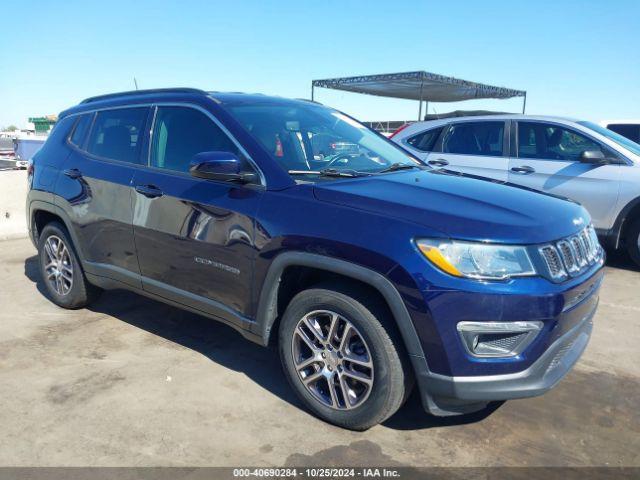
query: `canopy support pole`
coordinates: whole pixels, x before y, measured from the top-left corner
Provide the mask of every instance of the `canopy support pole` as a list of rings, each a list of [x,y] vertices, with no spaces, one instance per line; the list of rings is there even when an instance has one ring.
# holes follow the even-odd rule
[[[311,101],[314,101],[314,86],[312,82],[311,93]]]
[[[526,93],[525,91],[523,98],[523,104],[522,113],[525,114],[526,104]]]
[[[423,93],[423,85],[424,79],[422,79],[420,85],[420,97],[419,104],[418,121],[421,121],[422,119],[422,113]]]

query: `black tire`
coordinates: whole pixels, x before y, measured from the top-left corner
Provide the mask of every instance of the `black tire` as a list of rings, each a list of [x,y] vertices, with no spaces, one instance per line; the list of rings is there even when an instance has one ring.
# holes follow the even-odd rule
[[[68,309],[77,309],[85,307],[99,297],[102,290],[91,284],[87,280],[70,237],[65,227],[57,222],[51,222],[46,225],[39,234],[38,249],[40,272],[45,287],[51,299],[56,305]],[[66,290],[68,283],[59,291],[55,280],[51,280],[47,267],[50,259],[45,246],[50,239],[53,241],[60,240],[68,253],[64,264],[71,267],[71,281],[67,292]],[[68,282],[65,276],[62,280]]]
[[[631,258],[636,265],[640,266],[640,219],[638,219],[630,225],[626,235],[625,242],[627,250]]]
[[[279,330],[279,351],[285,374],[293,389],[308,409],[325,421],[347,429],[362,431],[384,421],[396,412],[402,405],[410,392],[413,382],[410,368],[407,363],[403,345],[386,308],[376,301],[371,301],[371,295],[359,289],[347,285],[338,289],[322,285],[299,293],[290,302],[282,318]],[[362,403],[349,409],[336,409],[321,402],[304,384],[295,366],[293,340],[299,321],[309,313],[324,310],[334,312],[353,325],[366,344],[373,367],[371,374],[373,381],[366,398],[362,398]],[[319,365],[311,368],[320,370]]]

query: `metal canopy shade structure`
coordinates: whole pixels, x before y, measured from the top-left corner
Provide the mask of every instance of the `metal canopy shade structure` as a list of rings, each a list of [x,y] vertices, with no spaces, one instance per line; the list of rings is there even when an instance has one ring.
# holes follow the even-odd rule
[[[523,97],[523,114],[526,106],[526,91],[517,90],[487,85],[431,73],[424,71],[338,78],[321,80],[313,80],[311,96],[313,101],[315,87],[319,87],[372,95],[413,100],[419,101],[419,120],[422,115],[422,102],[453,102],[474,99],[504,99],[516,97]]]

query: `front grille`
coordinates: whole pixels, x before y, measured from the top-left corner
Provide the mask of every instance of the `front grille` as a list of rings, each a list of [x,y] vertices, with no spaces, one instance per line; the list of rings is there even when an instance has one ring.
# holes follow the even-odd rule
[[[562,281],[569,276],[574,277],[582,273],[598,261],[602,254],[602,249],[599,244],[594,228],[590,225],[575,235],[560,240],[552,244],[544,245],[538,249],[545,263],[551,278],[558,281]]]
[[[540,251],[552,277],[553,278],[559,278],[566,274],[559,254],[555,246],[551,245],[548,245],[541,248]]]
[[[569,274],[573,274],[579,270],[575,253],[573,248],[570,242],[566,240],[562,240],[557,243],[561,258],[566,270]]]

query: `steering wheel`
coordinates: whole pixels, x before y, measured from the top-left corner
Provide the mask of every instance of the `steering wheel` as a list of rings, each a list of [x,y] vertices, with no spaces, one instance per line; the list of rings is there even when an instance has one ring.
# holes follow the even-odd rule
[[[339,154],[334,158],[327,164],[326,168],[330,168],[341,160],[346,159],[348,161],[352,158],[352,154],[341,153],[343,154]]]

